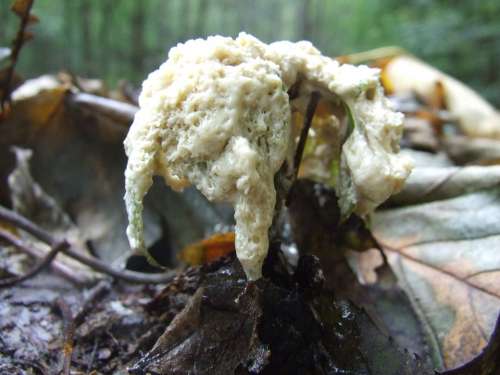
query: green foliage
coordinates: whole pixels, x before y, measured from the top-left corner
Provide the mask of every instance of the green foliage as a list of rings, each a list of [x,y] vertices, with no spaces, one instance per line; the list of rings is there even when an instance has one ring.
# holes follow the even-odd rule
[[[25,76],[33,76],[65,68],[77,74],[105,78],[110,84],[124,78],[138,83],[165,59],[170,47],[192,37],[219,34],[234,36],[241,30],[245,30],[268,42],[281,39],[309,39],[325,53],[334,56],[389,45],[399,45],[476,88],[496,105],[500,105],[499,72],[496,62],[500,57],[500,3],[496,0],[417,0],[244,0],[148,0],[144,1],[126,0],[36,0],[34,11],[42,20],[35,29],[36,37],[22,53],[19,69]],[[10,0],[0,0],[0,46],[6,46],[15,33],[18,20],[8,12]]]

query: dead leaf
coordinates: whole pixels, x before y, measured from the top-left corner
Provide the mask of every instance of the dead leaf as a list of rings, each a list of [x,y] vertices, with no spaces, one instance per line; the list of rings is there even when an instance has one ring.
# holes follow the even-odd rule
[[[288,209],[290,217],[290,233],[301,254],[313,254],[318,257],[325,276],[325,288],[332,291],[338,298],[347,299],[364,309],[381,332],[391,336],[399,346],[419,355],[427,361],[431,362],[425,337],[420,322],[415,314],[408,298],[397,284],[396,278],[388,266],[375,268],[377,283],[369,285],[361,285],[356,276],[345,260],[345,248],[355,248],[359,252],[376,246],[371,237],[371,233],[359,222],[348,222],[339,227],[340,215],[334,190],[308,180],[303,179],[296,182],[291,191],[292,197]]]
[[[83,253],[88,253],[85,243],[86,241],[79,229],[53,198],[47,194],[39,184],[33,179],[30,169],[30,162],[33,151],[16,147],[11,147],[16,159],[16,166],[9,176],[7,180],[10,191],[10,199],[12,203],[12,208],[20,214],[36,223],[42,228],[47,230],[54,234],[57,238],[65,238],[77,249]],[[58,254],[58,266],[68,267],[77,279],[88,282],[96,278],[97,275],[88,267],[63,254]],[[50,250],[50,246],[40,241],[36,240],[31,236],[22,235],[34,244],[34,248],[42,254],[47,254]]]
[[[453,162],[451,161],[445,153],[441,152],[436,153],[432,153],[423,151],[404,148],[400,150],[400,153],[407,157],[411,159],[414,165],[414,168],[439,167],[445,167],[454,166]]]
[[[462,83],[420,60],[412,56],[403,55],[392,58],[384,68],[384,76],[386,80],[390,81],[390,85],[394,93],[415,92],[429,103],[438,104],[444,100],[447,110],[458,120],[460,128],[466,135],[474,137],[483,137],[500,138],[500,115],[494,107],[473,90]],[[437,85],[442,85],[440,89],[436,90]]]
[[[151,350],[129,369],[131,374],[157,373],[182,374],[194,372],[201,374],[233,374],[238,367],[251,362],[258,368],[263,365],[251,360],[256,355],[261,355],[261,361],[265,361],[265,353],[260,353],[258,349],[260,345],[257,335],[257,323],[262,313],[257,297],[259,291],[255,288],[247,293],[242,293],[244,288],[244,276],[240,267],[237,263],[238,271],[224,265],[220,271],[211,273],[207,276],[207,280],[196,292],[184,308],[173,320]]]
[[[16,0],[11,4],[11,9],[15,14],[21,18],[30,11],[33,4],[33,0]]]
[[[60,84],[55,77],[48,75],[44,75],[39,77],[32,79],[26,81],[11,94],[11,98],[15,105],[15,110],[20,113],[23,113],[23,117],[37,130],[48,123],[58,110],[62,109],[64,97],[68,87]],[[16,116],[15,112],[12,116]]]
[[[495,139],[479,138],[472,139],[464,136],[451,136],[443,138],[443,146],[444,150],[454,162],[460,165],[491,165],[500,164],[500,141]]]
[[[374,234],[387,254],[388,259],[401,284],[412,300],[415,309],[426,326],[431,342],[435,342],[446,368],[454,367],[466,362],[479,353],[488,341],[500,309],[500,254],[498,250],[500,243],[500,189],[496,188],[468,194],[453,198],[401,208],[381,211],[374,215],[372,225]]]
[[[446,371],[440,375],[467,375],[471,374],[482,375],[491,375],[500,373],[500,316],[499,316],[493,333],[488,344],[479,355],[469,362],[452,370]]]
[[[206,264],[214,261],[235,251],[235,232],[228,232],[226,233],[218,233],[213,235],[206,239],[184,247],[178,255],[181,260],[192,266]]]
[[[382,266],[384,262],[379,250],[377,249],[369,249],[361,252],[349,250],[346,251],[346,257],[349,264],[353,270],[355,272],[359,282],[362,285],[369,284],[373,284],[377,282],[377,274],[376,269],[381,266]]]
[[[396,205],[409,205],[445,199],[459,196],[463,194],[495,187],[500,184],[500,166],[480,167],[482,166],[472,166],[468,167],[418,167],[414,169],[406,182],[405,186],[401,192],[391,197],[389,203]]]
[[[404,122],[404,131],[402,141],[404,145],[413,149],[435,152],[439,149],[439,141],[429,121],[416,117],[406,116]]]
[[[249,373],[253,374],[300,373],[336,373],[390,375],[410,374],[415,375],[429,373],[429,368],[421,361],[396,348],[394,341],[383,335],[364,312],[347,302],[334,299],[332,294],[327,292],[304,290],[317,283],[298,278],[304,282],[298,290],[294,284],[278,285],[273,280],[277,275],[276,267],[270,265],[267,277],[247,286],[241,267],[233,256],[203,269],[202,284],[185,307],[174,319],[151,350],[128,370],[134,374],[157,373],[180,374],[195,372],[199,374],[216,374]],[[304,272],[314,278],[318,273]]]

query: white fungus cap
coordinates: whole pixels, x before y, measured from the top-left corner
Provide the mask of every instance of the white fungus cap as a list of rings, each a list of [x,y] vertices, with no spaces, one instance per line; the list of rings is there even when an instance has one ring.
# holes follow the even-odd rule
[[[260,279],[262,264],[268,252],[268,231],[272,222],[276,198],[274,176],[290,153],[294,142],[291,136],[291,110],[287,90],[299,80],[323,93],[331,93],[345,102],[354,113],[356,126],[342,149],[344,174],[349,182],[339,191],[341,208],[346,211],[351,208],[364,216],[401,188],[411,169],[411,164],[397,154],[402,130],[402,115],[391,110],[381,90],[378,69],[344,65],[324,56],[308,42],[279,42],[268,45],[242,32],[236,39],[217,36],[189,41],[172,48],[166,61],[144,81],[139,101],[140,108],[125,140],[125,150],[129,159],[125,173],[126,183],[125,199],[129,221],[127,232],[132,249],[144,250],[142,200],[152,183],[153,174],[163,176],[167,184],[178,191],[192,183],[211,201],[228,201],[234,205],[236,225],[236,252],[249,280]],[[369,88],[376,94],[368,99],[366,92]]]

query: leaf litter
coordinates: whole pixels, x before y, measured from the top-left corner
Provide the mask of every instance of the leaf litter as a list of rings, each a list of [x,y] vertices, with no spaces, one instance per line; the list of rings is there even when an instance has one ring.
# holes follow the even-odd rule
[[[232,231],[231,209],[210,204],[193,189],[180,195],[155,185],[146,201],[146,236],[149,249],[157,248],[161,263],[178,266],[178,274],[162,283],[142,286],[116,281],[107,284],[107,293],[88,300],[94,282],[68,283],[56,265],[75,268],[59,254],[51,264],[53,272],[44,272],[0,292],[0,370],[9,372],[26,371],[49,373],[64,370],[105,373],[216,373],[432,374],[436,368],[446,374],[495,374],[498,369],[499,261],[497,254],[498,219],[497,140],[463,136],[439,95],[423,104],[414,93],[402,93],[393,88],[396,105],[408,106],[404,144],[429,167],[417,167],[406,188],[373,217],[367,225],[354,216],[342,222],[334,189],[339,145],[334,143],[338,129],[325,127],[324,116],[345,111],[319,103],[311,137],[306,142],[300,173],[264,269],[265,279],[247,285],[240,265],[231,254],[234,244],[230,235],[203,240],[212,234]],[[122,200],[125,159],[121,143],[136,108],[133,100],[126,103],[80,91],[83,87],[61,76],[42,81],[30,81],[31,89],[13,101],[7,120],[0,123],[0,200],[57,237],[61,237],[118,272],[129,256],[123,229],[126,223]],[[34,248],[35,239],[22,230],[8,227],[13,237]],[[292,264],[281,250],[296,249],[301,256]],[[16,261],[11,246],[8,253],[2,241],[2,256]],[[32,151],[18,151],[17,163],[10,149],[14,145]],[[93,268],[92,277],[105,280],[109,278]],[[48,251],[38,241],[39,259]],[[68,323],[73,322],[74,331],[68,342]],[[185,268],[178,258],[196,266]],[[63,314],[65,304],[72,314]],[[29,167],[27,154],[33,152]]]

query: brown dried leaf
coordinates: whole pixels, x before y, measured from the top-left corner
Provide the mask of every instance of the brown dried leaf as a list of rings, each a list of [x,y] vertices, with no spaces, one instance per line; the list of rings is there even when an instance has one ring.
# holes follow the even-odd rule
[[[11,9],[15,14],[21,18],[22,18],[26,15],[25,14],[29,12],[32,6],[33,2],[33,0],[16,0],[11,4]]]
[[[496,323],[495,329],[488,344],[477,357],[464,365],[442,373],[441,375],[468,375],[472,374],[479,375],[494,375],[500,373],[500,316],[499,316]]]
[[[500,190],[496,187],[492,189],[443,200],[379,212],[374,215],[372,224],[375,236],[386,252],[390,263],[405,290],[413,301],[414,307],[427,327],[431,340],[435,342],[446,368],[454,367],[466,362],[479,353],[488,341],[500,309],[500,253],[498,249],[500,245]]]

